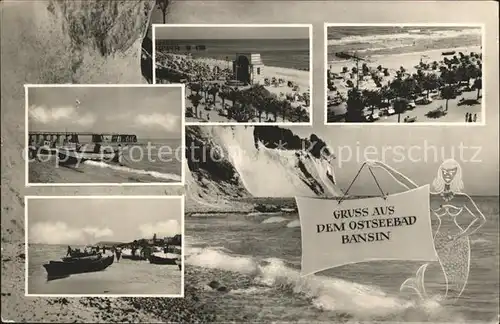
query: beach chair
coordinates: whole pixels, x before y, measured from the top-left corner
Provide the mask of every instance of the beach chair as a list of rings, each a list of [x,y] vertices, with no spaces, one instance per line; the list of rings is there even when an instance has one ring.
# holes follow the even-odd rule
[[[405,116],[404,122],[409,123],[416,122],[417,118],[416,116],[412,116],[412,117],[407,116],[406,118]]]

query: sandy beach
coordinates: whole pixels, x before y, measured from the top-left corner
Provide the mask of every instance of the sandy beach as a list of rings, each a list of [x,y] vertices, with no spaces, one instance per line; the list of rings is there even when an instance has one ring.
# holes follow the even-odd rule
[[[28,294],[73,294],[76,292],[83,295],[109,294],[116,295],[181,295],[181,272],[176,265],[157,265],[151,264],[147,261],[136,261],[125,259],[117,260],[109,267],[103,271],[80,274],[56,280],[46,281],[46,274],[42,264],[48,261],[41,255],[29,259],[36,263],[29,266],[30,270],[28,281]],[[106,256],[110,256],[109,252]]]
[[[96,297],[74,298],[57,297],[53,298],[35,297],[25,297],[24,283],[25,285],[24,268],[25,262],[24,243],[10,243],[2,241],[2,276],[10,280],[2,280],[1,292],[2,296],[2,318],[4,322],[60,322],[103,323],[111,322],[134,323],[193,322],[203,323],[216,321],[214,306],[207,302],[201,301],[199,297],[200,290],[193,285],[197,280],[191,266],[185,270],[186,279],[185,298],[104,298]]]
[[[419,63],[430,64],[436,62],[441,65],[445,56],[442,55],[443,52],[451,52],[462,53],[467,56],[473,53],[477,54],[481,53],[481,46],[470,46],[468,47],[459,47],[439,49],[434,49],[426,51],[394,54],[388,55],[376,55],[370,56],[359,62],[358,68],[361,70],[363,63],[367,65],[370,70],[376,70],[379,65],[388,70],[389,74],[388,76],[383,73],[378,74],[381,78],[381,85],[386,86],[396,78],[396,73],[403,67],[408,76],[417,73]],[[438,118],[433,118],[426,116],[429,112],[446,106],[446,100],[440,99],[437,92],[432,102],[425,105],[419,105],[414,109],[410,111],[406,111],[399,117],[402,123],[405,117],[412,118],[416,118],[416,122],[437,122],[466,123],[465,116],[468,113],[476,116],[476,123],[483,123],[481,96],[479,98],[479,103],[468,105],[459,105],[459,99],[476,101],[477,97],[477,90],[472,90],[463,92],[455,98],[448,101],[448,110],[447,114]],[[339,95],[347,99],[348,91],[352,88],[347,85],[348,81],[356,85],[356,76],[349,72],[357,66],[355,60],[333,60],[328,63],[328,71],[343,77],[333,80],[336,91],[331,91],[327,90],[327,96],[331,98]],[[359,86],[359,90],[378,90],[377,86],[370,76],[360,77]],[[398,122],[398,115],[392,115],[390,116],[384,116],[374,122]],[[345,112],[345,104],[337,106],[331,106],[327,109],[336,114]],[[433,73],[439,76],[439,70],[434,71],[426,71],[425,73]],[[349,73],[341,73],[344,68],[348,69]],[[447,56],[448,60],[452,56]],[[472,82],[468,84],[472,87]]]
[[[393,80],[395,77],[395,71],[400,69],[400,67],[404,67],[407,72],[411,74],[416,73],[417,69],[415,66],[418,65],[421,59],[423,62],[430,63],[434,61],[441,62],[444,57],[441,53],[450,51],[461,52],[465,54],[476,53],[481,53],[481,49],[479,45],[472,47],[462,47],[439,49],[432,50],[421,52],[406,53],[387,55],[376,55],[366,58],[366,61],[360,61],[359,66],[361,68],[362,63],[366,63],[369,67],[374,69],[381,64],[384,68],[388,68],[392,75],[383,79],[386,83]],[[354,67],[356,67],[356,63],[352,60],[343,60],[341,61],[332,61],[328,62],[328,69],[334,73],[340,73],[343,67],[347,67],[350,71]],[[365,82],[367,83],[360,82],[360,88],[367,88],[373,85],[371,83]],[[339,91],[345,91],[346,95],[348,89],[339,82]]]

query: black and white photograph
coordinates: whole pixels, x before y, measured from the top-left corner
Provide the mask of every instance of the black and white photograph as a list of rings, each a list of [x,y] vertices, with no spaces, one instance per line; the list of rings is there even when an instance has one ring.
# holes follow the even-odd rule
[[[184,201],[182,196],[129,196],[93,196],[47,197],[27,196],[26,201],[26,296],[40,295],[55,296],[61,295],[76,296],[98,295],[115,297],[128,295],[178,297],[183,297],[183,266],[182,254]]]
[[[161,184],[178,185],[183,183],[183,159],[182,146],[184,129],[183,104],[184,87],[180,85],[130,85],[126,86],[100,85],[26,85],[27,148],[27,181],[29,185],[127,184],[128,185]]]
[[[312,76],[311,69],[312,25],[242,25],[154,25],[155,49],[155,83],[175,83],[180,82],[186,84],[186,123],[274,123],[285,124],[292,123],[311,124],[311,94]]]
[[[482,88],[483,70],[483,54],[482,47],[484,28],[480,25],[421,25],[325,24],[327,78],[326,99],[326,115],[327,123],[347,122],[352,123],[425,123],[433,125],[451,124],[484,125],[484,104]]]
[[[2,241],[2,322],[41,323],[403,323],[498,323],[500,286],[499,207],[499,29],[497,1],[257,1],[249,0],[23,1],[1,0],[1,25]],[[90,100],[101,97],[61,91],[57,96],[68,94],[67,102],[38,102],[36,106],[59,107],[74,106],[75,116],[56,109],[39,120],[55,119],[66,122],[51,129],[48,122],[33,129],[32,118],[25,111],[25,85],[86,86],[184,86],[185,111],[179,113],[185,120],[180,139],[183,186],[150,179],[174,172],[130,164],[125,153],[119,162],[88,159],[77,165],[54,166],[35,160],[29,163],[38,186],[30,185],[25,157],[50,158],[64,165],[64,156],[54,155],[50,143],[41,152],[28,150],[29,132],[66,132],[120,135],[136,135],[137,141],[172,137],[150,125],[168,126],[171,119],[162,118],[172,104],[154,103],[158,110],[147,110],[154,96],[128,92],[108,95],[114,99],[108,111]],[[373,69],[380,72],[382,87],[399,77],[386,102],[415,101],[413,110],[384,112],[361,97],[379,88],[370,81]],[[414,94],[428,99],[427,106],[403,89],[421,77],[428,83],[447,69],[446,87],[463,90],[454,100],[438,87]],[[329,67],[335,90],[329,91],[330,101],[342,93],[357,118],[327,122],[326,105]],[[141,201],[183,195],[185,220],[180,226],[180,252],[175,227],[170,221],[178,209]],[[254,91],[273,102],[288,100],[291,105],[309,106],[308,119],[300,123],[293,110],[269,107]],[[240,54],[249,54],[264,79],[261,89],[252,83],[253,68],[241,69]],[[120,116],[121,107],[133,106],[133,113],[119,124],[108,122],[106,116]],[[69,120],[100,120],[103,112],[106,123],[83,127]],[[467,66],[471,91],[467,90],[465,77],[460,82],[450,76],[463,70]],[[119,141],[124,152],[141,155],[128,141]],[[437,118],[423,116],[442,105]],[[264,35],[252,32],[248,25],[266,29]],[[303,34],[284,34],[289,29],[309,30]],[[142,133],[137,122],[151,121]],[[353,27],[370,23],[363,32]],[[306,44],[313,45],[305,61]],[[280,27],[300,24],[308,28]],[[303,73],[313,80],[307,85]],[[481,77],[475,74],[481,62]]]

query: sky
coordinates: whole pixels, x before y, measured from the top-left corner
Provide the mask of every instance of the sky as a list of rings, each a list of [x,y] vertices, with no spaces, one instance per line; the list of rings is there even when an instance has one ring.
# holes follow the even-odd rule
[[[330,126],[318,125],[311,127],[287,127],[301,137],[308,137],[313,133],[317,135],[328,144],[337,157],[332,163],[337,180],[342,188],[346,189],[365,160],[380,160],[401,172],[420,185],[431,184],[437,173],[439,165],[446,159],[453,158],[461,165],[463,173],[464,192],[473,195],[498,195],[499,191],[498,126],[473,127],[468,128],[455,126],[450,127],[436,126],[427,127],[417,126],[412,127],[367,125],[363,126],[351,126],[343,124]],[[364,170],[352,187],[351,194],[370,195],[380,193],[368,170]],[[405,190],[382,170],[373,170],[384,191],[393,193]],[[497,118],[498,125],[498,113],[490,114],[487,118]]]
[[[159,199],[155,198],[129,198],[125,199],[107,198],[60,198],[42,199],[30,198],[27,205],[28,211],[28,242],[44,244],[72,244],[79,245],[94,244],[100,241],[127,242],[142,238],[151,239],[156,232],[158,238],[166,236],[170,237],[181,233],[183,208],[180,198]]]
[[[137,135],[139,140],[145,138],[165,139],[170,138],[177,139],[181,137],[182,98],[181,88],[154,87],[150,88],[144,87],[34,87],[28,89],[28,130],[39,131],[110,132]]]
[[[465,1],[417,2],[402,1],[366,2],[361,7],[359,1],[296,1],[290,2],[276,1],[173,1],[167,16],[167,23],[178,24],[198,23],[213,24],[236,24],[281,23],[314,24],[313,55],[313,75],[314,127],[291,127],[293,131],[302,136],[309,136],[312,132],[318,135],[334,148],[346,145],[355,150],[357,146],[362,151],[367,147],[376,147],[381,154],[383,147],[402,145],[408,152],[411,147],[421,147],[422,153],[426,144],[450,152],[452,146],[457,153],[461,144],[469,148],[463,149],[465,157],[461,162],[466,193],[476,195],[497,195],[499,185],[498,132],[499,108],[498,91],[498,37],[498,7],[492,2]],[[481,22],[486,25],[484,71],[486,77],[483,92],[486,103],[486,117],[487,125],[476,127],[452,126],[423,126],[416,124],[411,127],[370,125],[364,126],[333,125],[325,127],[323,106],[324,98],[324,41],[322,37],[325,22],[338,23],[352,23],[353,21],[379,23],[412,23],[416,24],[435,23],[449,23],[474,24]],[[429,157],[425,158],[421,155],[419,161],[409,161],[396,162],[389,156],[385,161],[408,176],[419,184],[428,184],[432,182],[442,158],[432,158],[432,149],[428,150]],[[339,165],[338,160],[333,163],[337,179],[343,188],[347,187],[357,172],[362,162],[352,159]],[[360,182],[353,184],[352,194],[377,194],[378,190],[366,169],[360,176]],[[379,170],[375,171],[385,191],[401,191],[401,187]],[[162,23],[161,13],[157,11],[152,15],[153,23]],[[473,158],[482,162],[471,162],[474,151],[480,148],[479,155]],[[418,160],[418,149],[412,151]]]
[[[156,39],[193,39],[197,40],[206,39],[292,39],[309,39],[309,29],[306,27],[156,27],[155,34]]]

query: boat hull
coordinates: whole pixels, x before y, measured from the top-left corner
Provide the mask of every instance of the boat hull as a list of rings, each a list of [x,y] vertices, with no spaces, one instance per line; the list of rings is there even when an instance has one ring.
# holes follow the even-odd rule
[[[65,257],[61,259],[65,262],[74,262],[83,261],[81,262],[90,261],[96,261],[102,259],[102,256],[98,255],[88,255],[90,256],[74,257]]]
[[[114,255],[95,260],[89,259],[85,260],[71,261],[51,261],[48,263],[43,265],[47,273],[48,280],[65,277],[74,274],[103,271],[108,267],[114,262]]]
[[[122,253],[121,258],[123,259],[127,259],[137,261],[147,260],[148,259],[144,257],[139,255],[123,255]]]
[[[152,254],[149,258],[149,262],[153,264],[173,265],[177,265],[177,262],[178,258],[164,258],[153,255]]]

